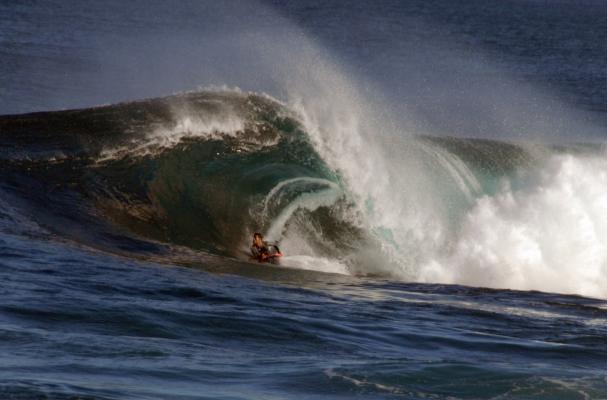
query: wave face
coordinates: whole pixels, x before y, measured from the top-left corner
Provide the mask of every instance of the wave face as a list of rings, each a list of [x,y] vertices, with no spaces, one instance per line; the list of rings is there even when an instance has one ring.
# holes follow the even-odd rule
[[[86,109],[0,117],[2,190],[39,223],[63,237],[110,252],[139,257],[178,257],[188,252],[245,258],[251,234],[261,230],[268,239],[282,243],[284,266],[358,275],[376,275],[409,280],[577,293],[607,297],[607,172],[604,149],[596,146],[548,146],[508,143],[489,140],[379,135],[369,135],[361,124],[342,118],[327,124],[320,111],[301,103],[286,105],[266,95],[229,90],[207,90],[154,99]]]
[[[124,251],[121,240],[113,241],[108,225],[157,243],[183,246],[220,255],[244,257],[253,231],[268,232],[271,239],[280,240],[293,224],[316,255],[324,252],[330,257],[343,256],[359,232],[343,215],[348,207],[338,176],[332,172],[317,154],[294,114],[278,102],[266,96],[230,91],[209,91],[90,109],[3,117],[1,124],[4,141],[5,187],[20,196],[51,230],[98,247],[100,243],[99,231],[80,236],[90,222],[103,229],[101,244],[105,250]],[[53,205],[54,215],[47,213],[49,203]],[[139,252],[139,245],[125,250]],[[33,193],[47,193],[37,198]],[[65,226],[64,219],[74,222]]]

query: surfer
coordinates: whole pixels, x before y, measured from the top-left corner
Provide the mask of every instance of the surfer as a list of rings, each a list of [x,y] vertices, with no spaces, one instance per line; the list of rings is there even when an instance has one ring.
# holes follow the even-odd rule
[[[276,245],[271,245],[264,241],[261,233],[256,232],[253,236],[253,241],[251,247],[252,259],[255,259],[259,262],[272,261],[274,258],[282,256],[279,249]]]

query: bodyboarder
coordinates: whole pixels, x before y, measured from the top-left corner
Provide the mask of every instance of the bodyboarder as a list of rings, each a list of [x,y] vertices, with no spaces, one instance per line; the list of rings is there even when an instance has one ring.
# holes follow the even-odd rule
[[[260,262],[274,261],[275,258],[282,256],[282,254],[277,246],[273,244],[269,244],[263,240],[263,237],[261,233],[256,232],[253,236],[253,241],[251,247],[251,259],[254,259]]]

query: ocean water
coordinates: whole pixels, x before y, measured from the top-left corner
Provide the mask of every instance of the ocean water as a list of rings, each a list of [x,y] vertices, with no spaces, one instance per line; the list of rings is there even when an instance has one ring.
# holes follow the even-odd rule
[[[128,2],[30,1],[0,3],[0,383],[1,399],[268,399],[281,398],[534,399],[607,399],[607,113],[607,6],[601,1],[385,1],[373,2],[327,1],[134,1]],[[248,245],[256,230],[278,244],[285,255],[277,266],[249,261]]]

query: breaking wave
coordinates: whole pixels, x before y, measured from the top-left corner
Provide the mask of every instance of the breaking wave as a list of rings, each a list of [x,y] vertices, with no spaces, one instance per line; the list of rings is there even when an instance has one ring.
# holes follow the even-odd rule
[[[408,280],[574,293],[607,297],[607,162],[603,146],[551,146],[537,144],[392,134],[374,125],[381,115],[370,118],[354,104],[333,105],[296,99],[286,104],[266,95],[227,89],[214,89],[94,108],[0,117],[3,194],[34,220],[56,234],[102,250],[135,257],[176,258],[186,253],[245,259],[251,234],[259,230],[282,245],[285,267],[349,274],[380,276]]]

